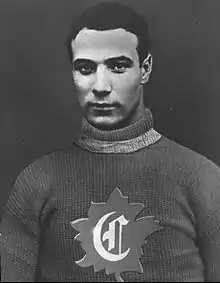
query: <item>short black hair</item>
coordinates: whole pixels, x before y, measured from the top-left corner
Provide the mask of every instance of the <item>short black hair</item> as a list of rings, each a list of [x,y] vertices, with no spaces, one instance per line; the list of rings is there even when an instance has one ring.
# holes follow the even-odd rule
[[[147,56],[152,45],[152,43],[149,37],[148,24],[142,16],[137,13],[129,6],[116,2],[105,2],[92,7],[81,14],[73,23],[69,34],[66,42],[71,62],[73,61],[73,53],[71,44],[81,29],[85,28],[97,30],[108,30],[112,29],[123,28],[128,31],[136,35],[138,39],[137,51],[139,55],[140,65]]]

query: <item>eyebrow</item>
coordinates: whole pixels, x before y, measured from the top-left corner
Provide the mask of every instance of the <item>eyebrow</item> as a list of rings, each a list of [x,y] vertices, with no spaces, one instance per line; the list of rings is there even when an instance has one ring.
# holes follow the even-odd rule
[[[117,57],[112,57],[105,60],[104,59],[104,64],[108,64],[107,65],[115,62],[116,61],[125,61],[130,64],[128,65],[132,65],[134,64],[133,60],[128,57],[124,56],[121,56]],[[74,63],[75,64],[94,63],[99,63],[98,61],[94,61],[89,59],[79,58],[75,60]]]

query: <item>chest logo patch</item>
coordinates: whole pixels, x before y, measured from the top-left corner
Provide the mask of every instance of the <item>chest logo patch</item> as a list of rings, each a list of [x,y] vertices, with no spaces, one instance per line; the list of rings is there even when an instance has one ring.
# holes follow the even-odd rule
[[[111,194],[106,203],[96,203],[92,202],[88,212],[88,218],[82,218],[71,222],[71,226],[80,233],[75,236],[75,240],[80,241],[82,247],[86,253],[85,257],[75,262],[82,267],[87,267],[93,265],[95,272],[105,269],[107,275],[114,273],[118,282],[123,282],[120,273],[127,271],[136,271],[142,273],[143,269],[139,259],[142,254],[142,245],[147,241],[147,237],[153,233],[163,228],[155,218],[154,216],[148,216],[136,219],[136,216],[144,209],[144,205],[140,203],[128,203],[128,197],[123,196],[120,190],[117,187]]]

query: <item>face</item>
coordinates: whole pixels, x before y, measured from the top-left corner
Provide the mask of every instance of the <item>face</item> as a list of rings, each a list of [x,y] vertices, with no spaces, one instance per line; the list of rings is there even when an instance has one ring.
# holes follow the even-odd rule
[[[90,30],[83,28],[72,43],[72,47],[74,60],[73,65],[73,77],[78,94],[78,101],[83,111],[84,117],[94,126],[103,130],[109,130],[119,128],[133,122],[133,120],[137,120],[144,110],[144,105],[140,107],[143,100],[142,84],[146,81],[146,73],[145,69],[140,67],[139,58],[137,50],[138,40],[135,35],[123,29],[119,29],[103,31]]]

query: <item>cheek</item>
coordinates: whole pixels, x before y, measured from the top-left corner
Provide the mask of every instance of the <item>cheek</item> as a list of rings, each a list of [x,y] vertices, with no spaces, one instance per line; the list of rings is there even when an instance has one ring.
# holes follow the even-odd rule
[[[75,85],[77,89],[80,93],[86,93],[90,91],[92,84],[93,79],[92,76],[83,76],[77,72],[73,72],[73,78]]]
[[[120,76],[115,77],[113,80],[114,90],[115,88],[116,93],[122,97],[126,96],[127,99],[129,95],[133,97],[133,94],[137,92],[139,90],[140,84],[140,74],[139,74],[136,72],[128,72],[130,73],[123,74]]]

